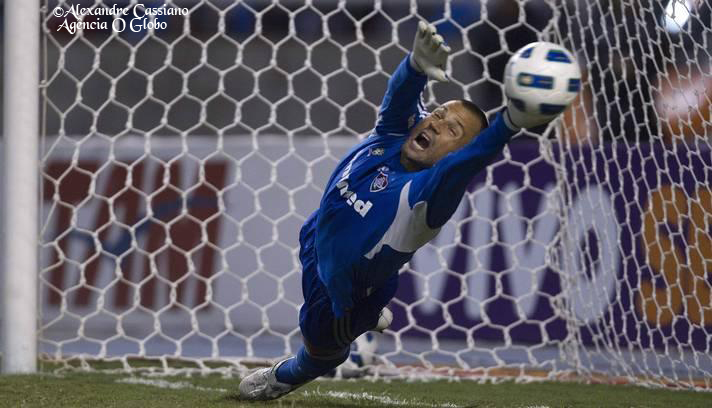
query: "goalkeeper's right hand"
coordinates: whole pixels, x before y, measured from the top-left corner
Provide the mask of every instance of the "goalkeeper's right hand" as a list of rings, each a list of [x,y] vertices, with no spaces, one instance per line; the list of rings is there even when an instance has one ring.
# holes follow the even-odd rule
[[[448,56],[452,49],[444,43],[443,37],[439,35],[433,25],[420,21],[417,30],[410,59],[410,64],[418,71],[427,75],[430,79],[434,79],[443,82],[448,81],[445,71]]]

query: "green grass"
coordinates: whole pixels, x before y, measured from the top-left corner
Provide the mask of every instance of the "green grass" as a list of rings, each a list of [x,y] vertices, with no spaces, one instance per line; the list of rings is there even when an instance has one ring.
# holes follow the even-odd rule
[[[0,406],[59,407],[213,407],[374,407],[389,406],[388,401],[399,402],[398,406],[430,407],[445,405],[463,407],[529,407],[538,406],[561,407],[712,407],[712,393],[653,389],[621,385],[591,385],[555,382],[524,384],[477,384],[468,381],[456,382],[439,381],[421,382],[318,381],[302,388],[280,400],[268,403],[245,403],[238,400],[236,394],[237,380],[218,376],[194,377],[156,377],[134,376],[133,378],[179,383],[192,388],[170,389],[147,385],[116,382],[131,375],[86,373],[73,372],[60,375],[49,374],[14,376],[0,376]],[[370,395],[370,400],[355,397],[363,393]]]

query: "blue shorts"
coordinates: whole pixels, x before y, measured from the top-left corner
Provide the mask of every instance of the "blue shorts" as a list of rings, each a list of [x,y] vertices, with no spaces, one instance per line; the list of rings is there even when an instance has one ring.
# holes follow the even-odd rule
[[[379,318],[380,312],[390,301],[395,295],[398,284],[398,275],[394,274],[383,286],[374,290],[366,297],[353,299],[354,308],[341,319],[335,319],[332,307],[332,301],[325,286],[318,275],[317,269],[316,250],[314,246],[314,223],[310,218],[300,232],[300,259],[302,266],[302,288],[305,301],[300,311],[299,322],[307,350],[312,357],[324,359],[329,359],[341,356],[348,350],[352,341],[357,337],[376,326]],[[354,292],[359,293],[358,288]]]

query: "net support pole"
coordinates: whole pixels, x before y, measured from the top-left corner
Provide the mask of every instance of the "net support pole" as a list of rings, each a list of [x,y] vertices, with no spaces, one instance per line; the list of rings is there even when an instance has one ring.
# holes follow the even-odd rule
[[[3,237],[2,266],[2,325],[0,331],[3,373],[35,373],[37,366],[37,248],[38,203],[39,79],[40,1],[6,0],[4,7],[4,79],[3,176]]]

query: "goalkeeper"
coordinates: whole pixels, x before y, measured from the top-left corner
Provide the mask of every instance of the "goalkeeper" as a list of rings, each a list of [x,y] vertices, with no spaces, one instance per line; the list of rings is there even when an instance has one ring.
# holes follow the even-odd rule
[[[326,186],[319,208],[307,219],[300,232],[300,258],[303,269],[302,285],[305,302],[300,311],[299,323],[305,344],[295,356],[253,373],[242,380],[239,387],[241,398],[249,400],[275,399],[332,370],[347,359],[352,341],[366,331],[384,329],[390,322],[390,313],[385,307],[394,296],[398,285],[398,271],[413,255],[415,251],[433,238],[456,210],[471,179],[491,162],[520,128],[541,125],[541,119],[530,117],[510,106],[498,114],[489,127],[486,115],[474,104],[465,100],[451,100],[428,114],[420,97],[428,78],[446,82],[445,66],[450,49],[433,27],[420,21],[411,54],[402,61],[389,81],[375,129],[370,136],[351,150],[337,166]]]

